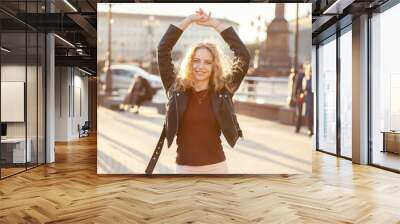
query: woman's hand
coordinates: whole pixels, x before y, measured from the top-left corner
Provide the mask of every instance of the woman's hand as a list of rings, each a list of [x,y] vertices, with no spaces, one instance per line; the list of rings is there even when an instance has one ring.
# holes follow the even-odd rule
[[[196,13],[188,16],[176,26],[182,30],[184,30],[193,23],[205,22],[206,21],[209,19],[209,16],[208,16],[204,13],[202,9],[199,9]]]
[[[211,12],[207,13],[200,8],[199,9],[199,10],[195,12],[195,14],[190,15],[187,17],[176,26],[182,30],[185,30],[191,23],[195,23],[199,25],[205,26],[212,27],[219,32],[221,32],[227,28],[230,27],[213,18],[211,18]]]
[[[196,21],[196,24],[200,25],[205,26],[215,27],[218,21],[217,21],[213,18],[211,18],[211,10],[208,14],[200,8],[198,9],[200,10],[196,11],[196,15],[200,16],[200,19]]]
[[[200,22],[204,22],[208,20],[211,14],[208,15],[200,8],[196,13],[189,16],[187,17],[189,18],[191,22],[199,23]]]
[[[201,19],[196,21],[196,24],[204,26],[212,27],[219,32],[221,32],[227,28],[230,27],[218,20],[211,17],[211,10],[207,15],[206,11],[205,13],[201,8],[195,13],[201,17]]]

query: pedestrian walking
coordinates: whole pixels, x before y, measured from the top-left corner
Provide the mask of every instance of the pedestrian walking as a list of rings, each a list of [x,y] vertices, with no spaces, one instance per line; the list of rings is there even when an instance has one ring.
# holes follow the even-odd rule
[[[296,107],[296,123],[295,132],[298,133],[299,133],[302,124],[303,110],[304,96],[303,92],[302,83],[305,75],[303,69],[302,69],[296,74],[294,82],[294,92]]]
[[[314,98],[312,90],[312,75],[311,64],[307,63],[304,70],[305,76],[303,82],[304,101],[306,106],[305,113],[306,121],[308,130],[307,134],[310,136],[314,135],[313,134],[313,118],[314,110],[313,112],[314,105],[313,100],[314,102]]]

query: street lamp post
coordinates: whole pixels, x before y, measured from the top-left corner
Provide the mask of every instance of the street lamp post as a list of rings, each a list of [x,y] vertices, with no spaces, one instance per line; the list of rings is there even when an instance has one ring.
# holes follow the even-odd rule
[[[298,71],[298,57],[299,39],[299,5],[300,4],[296,3],[296,21],[295,38],[295,47],[294,64],[294,71],[296,75]]]
[[[147,30],[150,37],[150,43],[149,54],[150,66],[151,66],[154,59],[153,56],[153,51],[155,48],[153,45],[154,28],[160,25],[160,20],[156,19],[155,16],[151,15],[143,22],[144,27],[147,27]]]
[[[112,38],[111,40],[112,34],[111,36],[112,30],[112,25],[113,21],[112,18],[112,14],[111,10],[112,6],[110,2],[109,6],[108,17],[108,44],[107,59],[106,68],[107,66],[106,80],[105,95],[110,96],[112,93],[112,75],[110,67],[111,65],[111,61],[112,43]]]
[[[256,36],[256,44],[255,55],[253,64],[253,68],[256,69],[259,67],[259,63],[260,45],[260,32],[263,28],[263,26],[261,22],[261,16],[258,16],[256,20],[251,21],[251,26],[255,28],[257,33]]]
[[[260,31],[264,28],[262,23],[261,20],[261,16],[259,15],[256,20],[251,21],[251,26],[256,29],[256,46],[253,64],[254,71],[255,70],[259,67],[260,57]],[[247,96],[249,102],[250,101],[254,102],[256,101],[257,89],[257,82],[253,80],[249,80],[247,90],[250,95]]]

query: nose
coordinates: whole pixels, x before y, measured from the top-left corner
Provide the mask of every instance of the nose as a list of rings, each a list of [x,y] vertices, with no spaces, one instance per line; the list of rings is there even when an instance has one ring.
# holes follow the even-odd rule
[[[206,69],[206,64],[204,62],[200,62],[202,63],[199,63],[199,69],[204,70]]]
[[[203,65],[202,67],[201,63],[195,63],[197,64],[193,64],[195,65],[193,66],[195,70],[202,70],[203,69]]]

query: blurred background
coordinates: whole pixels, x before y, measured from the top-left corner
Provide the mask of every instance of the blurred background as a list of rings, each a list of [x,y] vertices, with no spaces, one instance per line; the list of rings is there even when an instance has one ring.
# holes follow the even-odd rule
[[[208,11],[212,10],[212,15],[230,25],[234,28],[245,43],[251,54],[251,66],[240,90],[236,96],[236,100],[244,102],[251,102],[259,104],[286,105],[289,92],[288,85],[288,79],[291,68],[297,72],[301,65],[311,61],[311,8],[306,4],[257,4],[257,8],[249,4],[164,4],[162,12],[157,4],[133,4],[116,3],[112,4],[98,4],[98,70],[100,74],[101,89],[105,91],[106,87],[105,77],[108,69],[113,70],[113,81],[111,89],[123,95],[134,76],[126,74],[136,72],[158,76],[158,70],[156,54],[156,47],[162,36],[170,24],[176,24],[192,13],[200,7]],[[185,51],[191,44],[207,39],[212,40],[222,46],[227,54],[232,53],[217,32],[209,28],[192,25],[182,36],[173,50],[173,58],[175,66],[179,65]],[[151,79],[154,85],[158,88],[157,79]],[[125,73],[120,65],[124,65],[125,70],[136,69]],[[252,13],[242,13],[252,8]],[[227,6],[231,10],[224,10]],[[155,100],[163,100],[156,97]]]
[[[231,164],[247,164],[231,171],[235,173],[302,173],[311,171],[311,142],[307,135],[312,136],[312,130],[297,130],[302,126],[307,124],[307,119],[300,119],[306,114],[307,107],[296,101],[300,93],[305,91],[303,65],[311,63],[311,3],[259,3],[255,4],[247,3],[232,4],[228,3],[177,4],[109,3],[98,3],[97,28],[98,114],[98,161],[98,173],[142,173],[161,130],[165,110],[166,98],[159,74],[156,53],[158,44],[170,24],[177,24],[200,7],[207,12],[212,11],[212,16],[233,27],[251,54],[250,68],[234,98],[235,108],[247,138],[235,148],[236,152],[228,149],[227,156]],[[196,42],[209,40],[219,45],[226,54],[233,56],[233,54],[218,32],[211,28],[192,24],[182,35],[173,49],[172,54],[173,62],[177,70],[187,49]],[[175,150],[166,150],[168,155],[162,158],[155,173],[173,173]],[[147,92],[145,99],[140,99],[138,92]],[[265,143],[265,139],[275,139],[277,144]],[[127,160],[124,151],[134,154]],[[307,104],[309,111],[313,112],[313,104]],[[289,134],[293,136],[290,141],[286,141]],[[254,150],[260,150],[259,155],[254,154]],[[276,158],[268,163],[269,158]],[[242,159],[248,157],[247,163]]]

